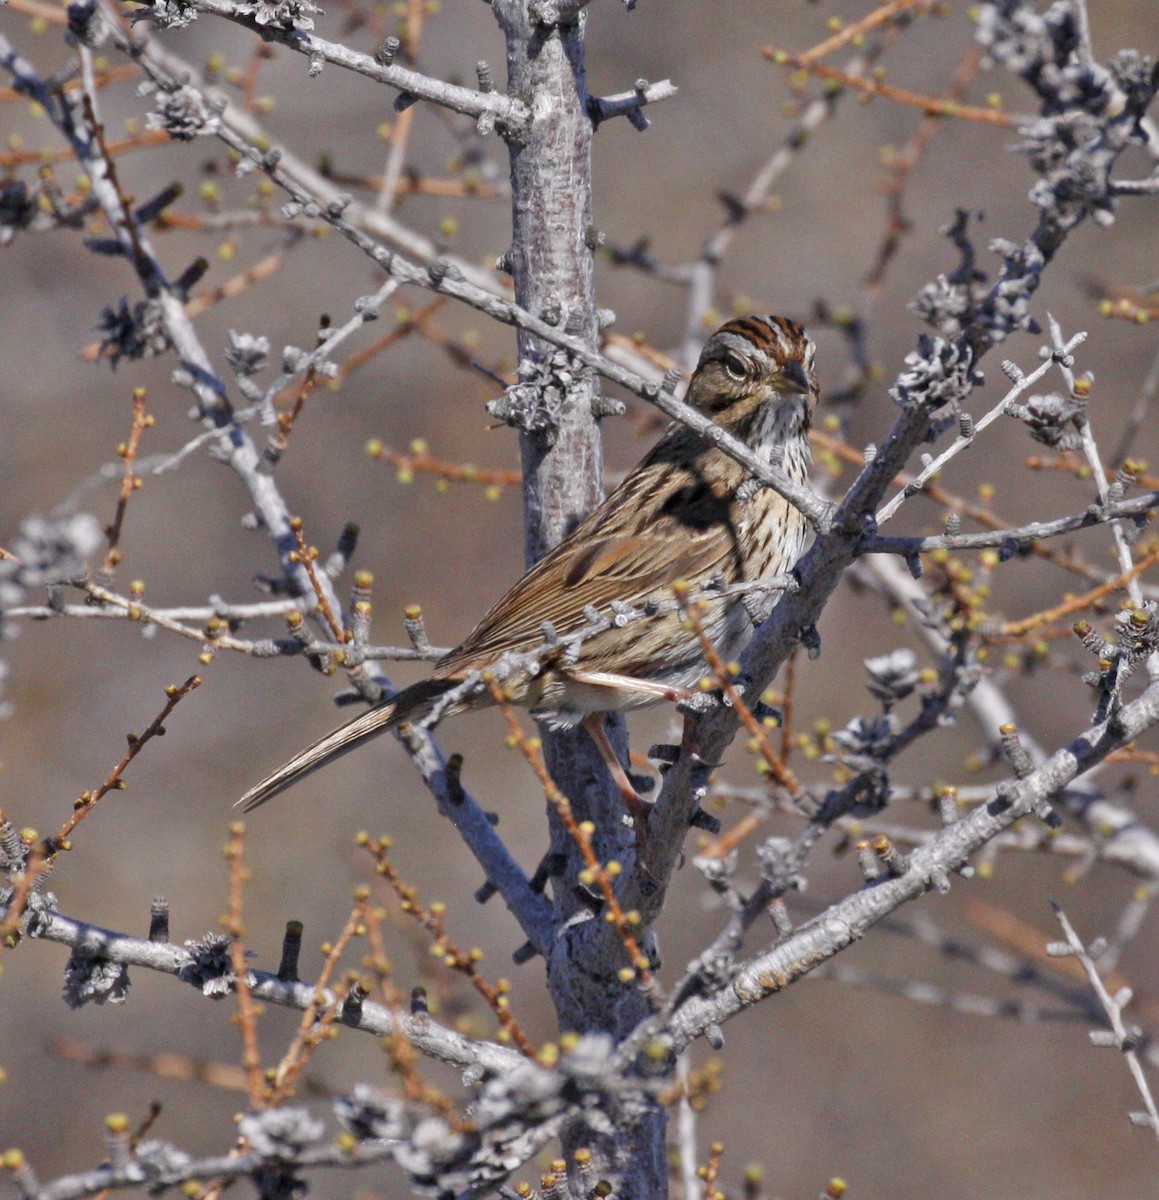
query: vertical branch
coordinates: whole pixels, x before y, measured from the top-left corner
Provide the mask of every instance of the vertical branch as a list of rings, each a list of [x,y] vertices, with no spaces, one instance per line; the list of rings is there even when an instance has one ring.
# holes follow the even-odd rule
[[[504,263],[514,279],[517,303],[540,318],[569,331],[594,350],[597,346],[591,156],[592,123],[588,113],[584,63],[586,14],[577,10],[551,13],[532,0],[494,0],[493,9],[506,38],[508,93],[525,100],[533,115],[527,129],[509,140],[512,192],[512,244]],[[598,425],[598,385],[592,373],[571,369],[566,380],[553,379],[556,348],[520,329],[518,347],[523,379],[540,383],[538,409],[521,426],[526,558],[532,564],[553,547],[602,499],[602,456]],[[575,920],[591,902],[577,883],[585,859],[551,811],[552,858],[563,877],[553,886],[555,928],[568,931],[554,941],[548,960],[548,981],[562,1032],[609,1031],[619,1040],[647,1014],[647,1005],[634,984],[617,981],[617,963],[590,927],[601,922]],[[574,807],[578,819],[594,825],[594,850],[600,861],[631,859],[631,836],[621,820],[622,802],[588,735],[582,730],[554,732],[543,729],[545,759],[556,784]],[[590,1148],[601,1173],[618,1179],[617,1195],[661,1197],[667,1193],[663,1113],[658,1107],[634,1128],[614,1134],[598,1133],[580,1119],[564,1132],[564,1149]],[[626,760],[627,736],[622,717],[608,720],[609,733],[621,759]],[[548,408],[551,393],[564,395],[565,402]]]
[[[567,329],[595,349],[597,338],[593,272],[591,170],[591,122],[586,109],[583,14],[570,25],[543,26],[530,14],[528,0],[497,0],[493,8],[506,36],[509,92],[529,100],[535,116],[525,133],[510,142],[512,193],[512,243],[507,258],[520,306]],[[556,544],[602,499],[602,454],[594,407],[599,387],[592,373],[573,370],[562,387],[567,401],[550,409],[547,387],[540,387],[538,410],[522,424],[521,453],[523,473],[526,559],[534,563]],[[583,818],[596,824],[600,858],[623,857],[628,839],[620,820],[620,799],[587,733],[579,730],[544,734],[545,756],[555,781]],[[557,348],[520,329],[517,344],[524,377],[547,384],[557,360]],[[558,851],[570,879],[584,868],[576,847],[553,818],[553,850]],[[557,919],[568,920],[577,909],[572,888],[557,888]],[[565,1028],[580,1029],[591,998],[583,996],[561,1020]],[[623,723],[616,720],[613,732],[621,752],[627,747]]]
[[[133,390],[133,417],[129,439],[119,446],[117,452],[124,464],[120,489],[113,521],[105,530],[108,545],[101,575],[111,578],[122,559],[119,543],[130,496],[140,487],[140,478],[133,473],[144,429],[153,424],[154,418],[145,412],[146,398],[146,389],[138,387]]]
[[[541,318],[569,329],[594,350],[597,344],[592,251],[591,122],[586,111],[583,17],[567,27],[540,26],[529,14],[527,0],[500,0],[493,6],[507,38],[508,91],[531,99],[535,117],[523,138],[510,141],[512,196],[512,243],[508,258],[518,304]],[[544,434],[524,434],[521,447],[525,494],[525,553],[529,564],[538,560],[602,499],[600,438],[592,409],[597,384],[586,376],[568,391],[571,404],[558,413],[542,414],[552,425]],[[541,365],[549,361],[555,348],[522,330],[518,334],[519,360]]]
[[[246,961],[247,955],[243,940],[244,935],[243,906],[244,886],[249,870],[244,866],[245,825],[239,821],[230,825],[230,838],[225,851],[229,867],[229,911],[222,923],[230,937],[229,951],[236,982],[235,987],[238,1003],[237,1023],[240,1029],[243,1043],[242,1065],[246,1081],[246,1091],[250,1106],[255,1110],[261,1107],[266,1097],[257,1032],[258,1008],[254,1000]]]

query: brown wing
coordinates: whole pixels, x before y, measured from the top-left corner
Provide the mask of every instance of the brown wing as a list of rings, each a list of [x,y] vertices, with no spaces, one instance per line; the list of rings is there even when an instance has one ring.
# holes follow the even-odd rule
[[[639,605],[678,579],[700,582],[722,570],[729,580],[737,576],[735,508],[728,471],[714,471],[712,484],[688,464],[683,437],[671,444],[667,437],[573,533],[534,567],[491,609],[468,638],[439,664],[437,674],[443,676],[496,661],[505,651],[524,651],[542,642],[542,623],[548,619],[562,635],[582,624],[588,604],[604,611],[613,599]]]

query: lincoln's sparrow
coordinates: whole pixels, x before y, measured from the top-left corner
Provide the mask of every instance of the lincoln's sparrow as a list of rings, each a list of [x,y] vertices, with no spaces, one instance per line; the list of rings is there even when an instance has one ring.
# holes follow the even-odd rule
[[[715,597],[711,590],[783,574],[792,568],[804,545],[803,515],[772,490],[746,486],[747,471],[708,440],[676,422],[608,498],[509,590],[458,647],[436,663],[433,674],[318,740],[248,792],[239,803],[250,810],[375,734],[437,712],[438,718],[494,702],[487,688],[455,690],[470,673],[507,661],[512,667],[502,686],[512,702],[545,711],[554,726],[585,725],[633,812],[641,804],[603,729],[603,714],[665,700],[685,699],[706,670],[699,641],[686,628],[672,600],[672,584],[709,585],[700,620],[725,660],[735,657],[753,632],[750,608],[738,589]],[[786,318],[750,316],[726,322],[707,342],[687,390],[686,401],[802,484],[811,464],[807,434],[817,394],[813,373],[814,345],[800,326]],[[569,642],[569,634],[592,626],[593,611],[604,617],[633,609],[644,613]]]

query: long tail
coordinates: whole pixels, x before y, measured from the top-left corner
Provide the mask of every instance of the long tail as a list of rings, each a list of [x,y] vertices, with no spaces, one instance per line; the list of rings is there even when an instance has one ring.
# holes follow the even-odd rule
[[[363,713],[314,742],[248,791],[235,805],[248,812],[272,799],[304,778],[367,741],[407,720],[414,720],[430,711],[439,697],[456,685],[458,681],[453,679],[426,679],[406,688],[386,703]]]

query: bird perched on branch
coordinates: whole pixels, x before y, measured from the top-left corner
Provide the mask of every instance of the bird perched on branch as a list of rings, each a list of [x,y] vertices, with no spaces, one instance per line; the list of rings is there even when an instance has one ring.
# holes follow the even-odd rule
[[[481,672],[507,663],[502,692],[513,703],[540,711],[553,727],[585,726],[633,814],[644,806],[606,736],[604,715],[664,700],[687,700],[707,669],[700,641],[683,622],[672,586],[682,581],[701,590],[700,624],[725,661],[736,658],[751,635],[754,623],[743,585],[788,573],[804,548],[805,517],[776,491],[752,485],[750,473],[709,439],[676,421],[607,499],[506,593],[460,645],[436,663],[433,674],[314,742],[246,793],[238,803],[249,811],[379,733],[434,715],[437,719],[496,702],[488,688],[465,686]],[[800,325],[779,316],[749,316],[728,321],[706,342],[684,400],[800,484],[807,482],[810,463],[808,432],[818,393],[813,371],[815,346]],[[635,617],[592,625],[595,614],[638,612]]]

